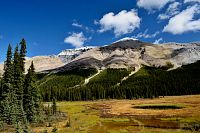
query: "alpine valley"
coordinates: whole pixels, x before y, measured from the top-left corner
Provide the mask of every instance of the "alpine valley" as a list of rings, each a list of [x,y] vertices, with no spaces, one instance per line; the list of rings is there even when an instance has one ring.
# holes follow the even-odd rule
[[[199,87],[200,87],[200,42],[186,43],[177,43],[153,44],[132,38],[124,38],[109,45],[101,47],[85,47],[77,49],[68,49],[63,51],[57,55],[45,56],[39,56],[30,58],[26,58],[26,68],[30,67],[31,61],[34,62],[36,71],[38,76],[38,80],[37,84],[40,89],[42,96],[45,101],[50,101],[54,95],[59,100],[83,100],[106,99],[110,98],[119,99],[149,98],[169,95],[178,95],[195,94],[200,93]],[[1,73],[3,70],[3,63],[1,66]]]

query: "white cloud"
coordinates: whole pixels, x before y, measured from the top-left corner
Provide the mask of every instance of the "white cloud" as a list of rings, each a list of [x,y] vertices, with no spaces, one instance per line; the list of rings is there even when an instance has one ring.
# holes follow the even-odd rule
[[[81,28],[84,26],[76,22],[74,22],[73,21],[72,26],[76,27]]]
[[[98,24],[102,25],[101,26],[101,30],[100,28],[99,32],[103,32],[111,30],[115,31],[114,32],[115,36],[121,36],[121,35],[133,32],[135,29],[140,27],[140,23],[141,19],[138,17],[137,12],[138,11],[134,10],[128,11],[124,10],[115,15],[113,12],[111,12],[109,13],[104,15],[99,21]],[[97,25],[97,22],[96,23]]]
[[[150,34],[148,33],[148,29],[144,31],[144,33],[141,32],[135,36],[133,37],[136,38],[153,38],[157,36],[160,32],[158,31],[154,32],[156,33]]]
[[[82,47],[86,40],[87,41],[88,40],[81,31],[80,33],[73,33],[69,36],[64,39],[64,42],[67,43],[71,44],[72,45],[77,48]]]
[[[76,19],[72,24],[72,26],[79,28],[86,31],[86,32],[93,33],[94,33],[94,30],[93,29],[83,25],[77,22],[76,23]]]
[[[180,14],[180,8],[178,7],[182,4],[178,2],[173,2],[175,3],[170,4],[165,13],[164,14],[160,14],[158,17],[158,19],[162,20],[171,18],[173,16],[178,14],[179,12]]]
[[[188,8],[182,11],[182,12],[170,19],[168,25],[165,26],[163,30],[163,32],[168,32],[174,34],[181,34],[185,32],[194,31],[199,31],[200,29],[200,19],[195,20],[193,19],[195,15],[195,14],[199,14],[200,12],[200,7],[198,5],[194,5],[194,6]]]
[[[137,3],[138,7],[143,8],[150,11],[163,8],[164,6],[170,2],[175,1],[173,0],[138,0]]]
[[[156,40],[155,41],[153,44],[160,44],[163,40],[164,39],[160,38]]]
[[[200,0],[184,0],[184,3],[193,2],[200,2]]]

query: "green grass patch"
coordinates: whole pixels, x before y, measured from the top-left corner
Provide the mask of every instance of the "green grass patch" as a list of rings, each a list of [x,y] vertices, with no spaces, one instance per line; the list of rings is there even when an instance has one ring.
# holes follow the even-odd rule
[[[189,117],[187,118],[175,117],[171,117],[173,118],[161,118],[161,120],[166,121],[176,121],[182,123],[199,123],[200,125],[200,118]]]
[[[127,122],[131,121],[127,118],[104,118],[100,120],[103,122]]]

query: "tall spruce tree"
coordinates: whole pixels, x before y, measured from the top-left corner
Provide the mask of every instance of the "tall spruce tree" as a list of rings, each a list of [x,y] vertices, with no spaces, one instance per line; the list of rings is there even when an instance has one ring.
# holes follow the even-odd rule
[[[4,70],[3,79],[5,83],[11,83],[12,81],[12,77],[11,79],[12,75],[12,48],[10,44],[9,45],[7,51],[7,55],[6,60],[4,64]]]
[[[12,57],[12,49],[10,43],[7,50],[7,55],[6,60],[4,64],[4,71],[3,78],[2,93],[2,99],[1,99],[2,101],[5,97],[5,96],[9,91],[9,87],[11,86],[13,79],[13,72]]]
[[[27,74],[25,77],[24,88],[24,97],[23,99],[24,109],[26,113],[28,121],[36,121],[37,117],[37,116],[39,113],[40,102],[39,101],[39,94],[38,90],[35,85],[36,80],[35,77],[35,70],[33,62],[32,62]]]
[[[18,44],[15,49],[13,63],[13,87],[16,99],[15,106],[16,110],[14,111],[18,112],[14,114],[16,114],[17,121],[23,123],[23,119],[25,114],[21,113],[24,112],[22,106],[23,108],[23,80],[24,82],[23,77],[24,79],[23,73],[20,66],[20,55],[18,49]]]
[[[1,87],[0,102],[0,113],[2,116],[3,118],[4,116],[3,117],[4,113],[3,115],[4,111],[4,104],[5,100],[12,88],[13,75],[12,71],[13,73],[12,57],[12,49],[10,43],[7,50],[6,60],[4,64],[4,72],[3,77],[1,83]]]
[[[18,100],[22,100],[23,92],[23,74],[21,69],[20,58],[19,52],[18,49],[18,44],[15,49],[14,56],[13,67],[14,65],[13,72],[13,79],[14,77],[13,82],[13,86],[15,90],[16,88],[16,92],[17,94]]]
[[[22,39],[20,43],[21,47],[20,52],[20,67],[23,73],[25,72],[25,59],[27,51],[26,48],[26,43],[25,39]]]

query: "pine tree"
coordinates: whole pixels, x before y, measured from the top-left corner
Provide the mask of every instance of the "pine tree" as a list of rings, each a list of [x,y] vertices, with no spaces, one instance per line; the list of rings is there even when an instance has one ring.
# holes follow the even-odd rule
[[[39,94],[38,90],[35,85],[36,80],[35,79],[35,70],[33,62],[32,61],[30,68],[29,67],[28,72],[25,78],[24,88],[24,92],[23,103],[24,109],[26,113],[28,121],[36,121],[37,117],[38,113],[39,115],[40,108],[39,110],[40,106]]]
[[[14,80],[13,83],[13,87],[16,89],[17,97],[18,100],[22,100],[23,92],[23,74],[21,70],[20,59],[20,57],[18,49],[18,44],[15,49],[14,56],[13,67],[14,65],[13,72],[13,76]]]
[[[21,47],[20,52],[20,67],[23,73],[25,72],[25,59],[27,51],[26,48],[26,43],[25,39],[22,39],[20,43]]]
[[[11,86],[13,79],[13,72],[12,57],[12,49],[10,44],[9,44],[7,52],[7,55],[6,60],[4,64],[4,71],[3,78],[2,93],[2,99],[0,100],[4,100],[5,98],[6,93],[8,93],[9,89],[10,85]]]
[[[4,104],[6,97],[7,97],[10,90],[12,87],[13,75],[12,71],[13,73],[12,57],[12,49],[10,44],[9,44],[7,52],[7,55],[6,60],[4,64],[4,71],[5,71],[3,75],[3,77],[1,83],[0,102],[1,100],[0,105],[0,113],[3,117],[4,108]]]
[[[19,120],[20,112],[18,104],[18,101],[16,96],[15,89],[11,86],[9,87],[9,91],[6,95],[6,99],[5,97],[4,101],[2,101],[3,109],[3,116],[4,122],[5,120],[8,124],[12,124],[17,123],[15,122]]]
[[[11,76],[12,78],[12,49],[10,43],[7,50],[7,55],[6,60],[4,64],[4,70],[3,79],[5,83],[11,83],[12,81]]]
[[[20,56],[18,50],[18,44],[15,49],[13,63],[13,84],[12,82],[13,86],[14,92],[16,99],[15,106],[16,110],[14,111],[16,111],[15,116],[16,114],[17,121],[21,122],[22,125],[23,123],[23,119],[25,114],[21,113],[23,112],[23,107],[22,109],[23,105],[23,80],[24,82],[23,77],[24,77],[20,66]]]

